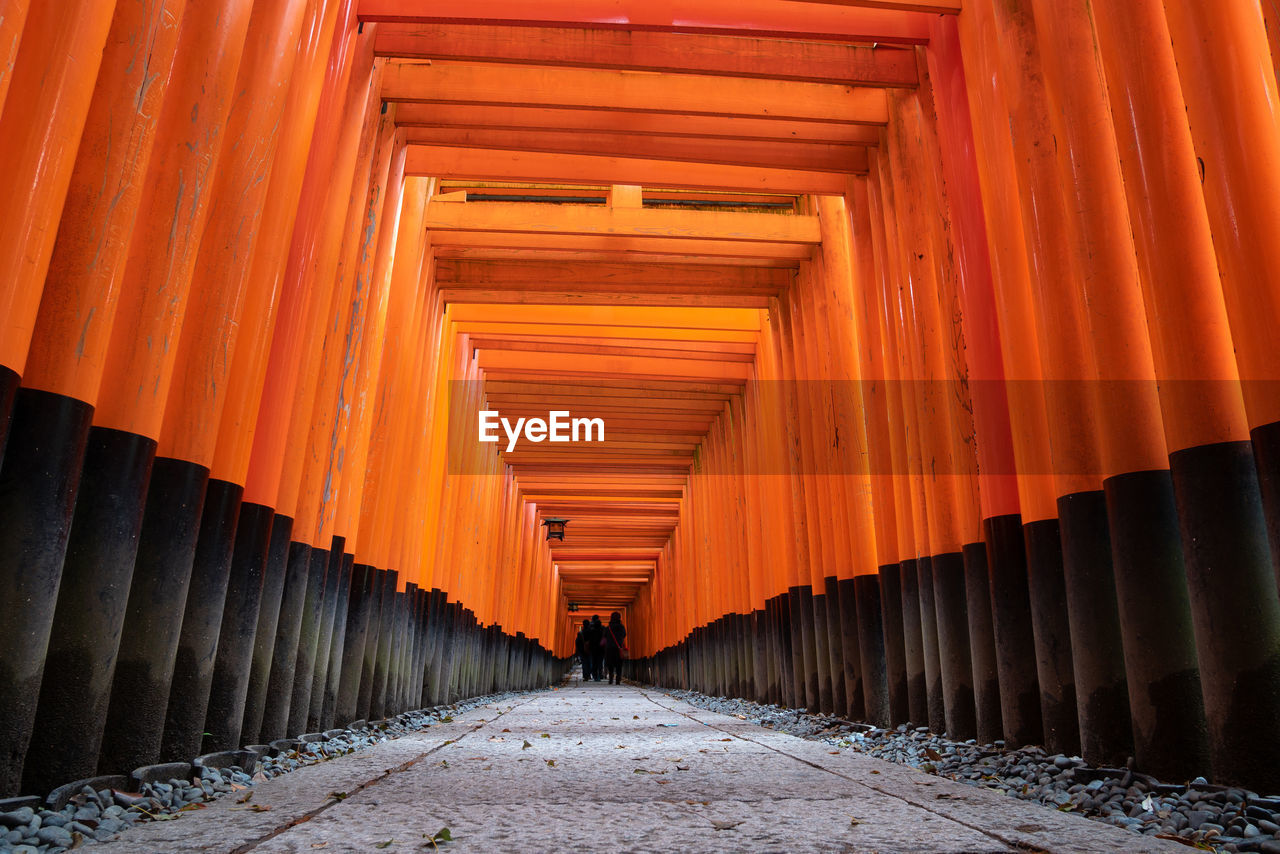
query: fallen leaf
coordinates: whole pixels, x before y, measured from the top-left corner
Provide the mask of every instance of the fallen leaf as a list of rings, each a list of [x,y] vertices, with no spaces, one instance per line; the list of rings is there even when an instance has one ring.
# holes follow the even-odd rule
[[[531,748],[532,744],[528,741],[524,740],[522,744],[522,750]]]
[[[713,820],[712,823],[715,830],[719,831],[732,829],[744,822],[740,821],[729,821]]]
[[[681,766],[677,765],[676,768],[680,771],[687,771],[689,770],[689,766]]]
[[[839,755],[841,751],[837,750],[830,750],[832,751],[828,751],[829,754],[834,755]]]
[[[501,730],[501,732],[505,733],[509,733],[512,731],[510,730],[511,729],[505,728]]]
[[[927,758],[933,761],[940,761],[943,757],[939,752],[932,748],[926,747],[924,752]]]
[[[549,760],[545,760],[546,764],[550,767],[555,767],[557,762],[553,759],[547,759]]]
[[[719,740],[719,741],[726,742],[730,742],[734,739],[730,738],[724,738]]]
[[[327,796],[328,798],[339,801],[344,800],[349,797],[349,793],[342,791],[332,791]]]
[[[318,842],[316,843],[312,843],[310,847],[313,849],[318,849],[327,847],[329,843],[327,842]]]
[[[254,792],[251,790],[244,795],[236,800],[236,803],[241,804],[248,803],[252,799]]]
[[[877,770],[871,770],[870,773],[873,774],[880,774],[881,772]]]
[[[551,737],[548,733],[541,733],[539,737],[541,738],[548,739]]]
[[[633,720],[638,720],[639,718],[639,716],[637,715],[633,715]]]
[[[389,839],[379,843],[375,843],[374,847],[378,849],[385,849],[394,844],[394,839]]]
[[[202,802],[195,802],[184,805],[176,812],[182,812],[206,809],[207,805]]]
[[[271,810],[271,806],[258,804],[254,804],[247,807],[251,810],[255,812],[265,812]]]
[[[452,723],[454,720],[452,716],[445,716],[440,719],[440,723]]]
[[[861,820],[855,817],[851,817],[850,822],[850,826],[859,826],[862,822]]]

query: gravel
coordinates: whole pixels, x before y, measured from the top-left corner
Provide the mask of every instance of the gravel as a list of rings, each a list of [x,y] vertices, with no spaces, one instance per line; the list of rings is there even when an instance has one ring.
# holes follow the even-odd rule
[[[1007,750],[1002,740],[980,746],[975,740],[957,742],[920,727],[904,725],[888,729],[778,706],[704,695],[693,691],[673,690],[666,693],[705,710],[734,716],[782,732],[918,768],[932,774],[1081,815],[1150,836],[1172,837],[1203,850],[1280,854],[1280,797],[1264,797],[1247,789],[1209,784],[1202,776],[1181,784],[1165,783],[1127,768],[1094,767],[1080,757],[1048,753],[1039,745]]]
[[[25,806],[0,814],[0,854],[55,854],[93,842],[114,840],[122,831],[139,822],[173,820],[182,812],[204,808],[206,802],[231,794],[251,804],[253,785],[299,768],[334,759],[442,722],[449,722],[453,715],[519,695],[508,691],[432,708],[403,713],[383,721],[358,721],[350,727],[318,734],[317,741],[296,741],[296,746],[261,757],[249,770],[238,765],[217,769],[195,766],[190,777],[143,784],[139,791],[129,792],[85,786],[60,811]]]

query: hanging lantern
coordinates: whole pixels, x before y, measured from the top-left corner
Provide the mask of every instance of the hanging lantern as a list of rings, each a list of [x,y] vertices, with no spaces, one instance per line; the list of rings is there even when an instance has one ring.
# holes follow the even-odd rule
[[[543,520],[542,525],[547,528],[546,540],[549,542],[554,540],[563,542],[565,526],[569,520],[564,518],[554,517],[549,517]]]

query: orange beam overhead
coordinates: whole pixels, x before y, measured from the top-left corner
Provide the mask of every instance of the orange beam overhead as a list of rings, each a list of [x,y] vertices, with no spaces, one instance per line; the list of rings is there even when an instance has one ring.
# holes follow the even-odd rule
[[[722,381],[748,379],[751,373],[750,364],[720,361],[628,356],[601,356],[586,361],[578,353],[538,353],[486,350],[478,354],[479,367],[487,371],[526,375],[530,373],[551,373],[559,376],[572,375],[611,375],[701,378]]]
[[[431,233],[433,244],[439,245],[444,234],[458,232],[469,234],[488,233],[588,236],[604,236],[642,240],[685,239],[697,242],[709,241],[817,245],[821,239],[818,219],[814,216],[760,213],[600,207],[513,202],[447,202],[436,200],[429,202],[424,225]]]
[[[733,165],[682,163],[664,160],[593,155],[514,151],[444,146],[410,145],[405,166],[406,175],[469,180],[501,180],[561,183],[637,184],[648,187],[690,188],[695,187],[735,191],[832,195],[840,194],[848,182],[846,176],[834,173],[775,168],[762,168]]]
[[[408,24],[380,23],[375,38],[375,55],[402,58],[639,70],[655,72],[694,73],[872,86],[915,86],[919,80],[913,51],[896,48],[875,48],[827,42],[784,41],[749,37],[557,27],[549,28],[437,23]]]
[[[405,129],[406,142],[415,145],[444,145],[505,150],[663,159],[682,162],[792,168],[801,170],[863,173],[868,169],[867,153],[864,146],[836,144],[651,135],[630,135],[574,131],[486,130],[417,127]]]
[[[634,292],[657,289],[712,293],[748,291],[774,292],[790,286],[791,272],[774,268],[747,268],[734,266],[602,263],[588,265],[535,262],[473,262],[442,260],[436,265],[436,282],[445,287],[480,287],[534,289],[550,288],[575,290],[624,289]]]
[[[598,292],[583,292],[540,290],[535,293],[528,293],[518,289],[501,290],[442,288],[440,292],[441,298],[450,305],[461,305],[471,303],[517,305],[554,301],[563,305],[588,306],[678,307],[687,306],[714,308],[738,308],[767,309],[772,295],[766,294],[731,294],[693,295],[678,293],[643,293],[613,294]]]
[[[568,323],[598,326],[633,325],[655,326],[676,329],[691,329],[760,330],[760,318],[757,312],[749,310],[710,310],[624,309],[575,309],[552,305],[520,309],[471,307],[450,308],[448,318],[456,322],[471,321],[500,321],[519,324]]]
[[[526,0],[435,0],[429,4],[419,0],[360,0],[358,13],[361,21],[464,23],[500,23],[527,26],[574,25],[594,28],[797,38],[816,37],[824,40],[875,43],[924,44],[929,40],[929,16],[923,12],[907,13],[897,10],[895,0],[859,0],[872,8],[816,3],[801,4],[771,0],[581,0],[561,3],[531,3]],[[950,5],[951,0],[934,0],[922,6]]]
[[[393,61],[383,70],[381,94],[388,101],[514,105],[820,121],[861,124],[885,124],[888,120],[887,96],[883,89],[791,81],[691,75],[670,76],[624,71],[489,64],[439,64]]]
[[[879,140],[879,125],[840,124],[817,120],[790,121],[777,119],[591,110],[503,105],[402,103],[397,106],[397,123],[403,127],[450,128],[457,130],[535,130],[569,132],[699,137],[820,144],[877,145]]]

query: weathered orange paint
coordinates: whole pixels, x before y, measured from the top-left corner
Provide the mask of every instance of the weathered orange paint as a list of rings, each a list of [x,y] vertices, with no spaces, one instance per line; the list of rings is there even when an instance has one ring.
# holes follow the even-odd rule
[[[1236,358],[1193,146],[1162,5],[1158,0],[1133,0],[1124,4],[1093,7],[1093,16],[1117,138],[1155,362],[1165,434],[1171,452],[1199,445],[1248,439],[1248,427],[1240,388]]]
[[[1207,207],[1251,428],[1280,421],[1280,402],[1268,383],[1280,379],[1280,353],[1274,345],[1274,331],[1280,323],[1280,289],[1273,286],[1280,277],[1280,188],[1280,91],[1274,74],[1258,73],[1272,60],[1258,3],[1243,3],[1209,7],[1193,2],[1167,0],[1164,5]],[[1229,52],[1215,48],[1230,43]]]
[[[295,68],[281,118],[281,129],[259,227],[261,235],[253,251],[247,281],[247,300],[257,302],[257,306],[244,308],[246,317],[262,317],[261,322],[242,324],[232,362],[230,377],[213,459],[212,476],[240,485],[246,482],[258,414],[277,322],[283,302],[283,281],[293,230],[299,211],[307,154],[315,138],[317,112],[324,87],[324,78],[340,17],[346,27],[353,15],[354,0],[309,0],[302,25]]]
[[[22,375],[56,234],[92,97],[115,5],[114,0],[73,0],[67,3],[16,4],[2,11],[22,28],[21,45],[11,72],[2,78],[8,89],[0,119],[0,198],[6,200],[0,210],[0,365]],[[10,40],[6,54],[11,58],[13,33],[6,22],[0,36]],[[25,25],[18,23],[26,10]]]
[[[260,341],[269,323],[274,293],[264,288],[250,288],[251,260],[260,235],[261,216],[281,128],[280,115],[284,108],[298,50],[300,30],[308,0],[257,0],[251,14],[218,167],[205,191],[210,196],[209,209],[191,279],[191,290],[178,341],[171,389],[166,401],[158,453],[212,468],[220,421],[229,385],[249,379],[233,374],[233,357],[242,329],[248,329],[250,344]]]
[[[217,2],[189,4],[183,18],[174,68],[162,109],[120,287],[120,300],[113,326],[95,418],[96,425],[159,439],[201,235],[208,216],[211,184],[217,174],[226,122],[234,100],[234,84],[242,56],[252,3],[247,0],[221,0]]]
[[[142,3],[121,3],[115,10],[71,178],[45,283],[23,381],[25,386],[66,395],[91,404],[96,402],[120,291],[120,281],[157,129],[162,102],[167,91],[186,0],[154,0]],[[148,45],[148,62],[135,62],[138,44]]]

